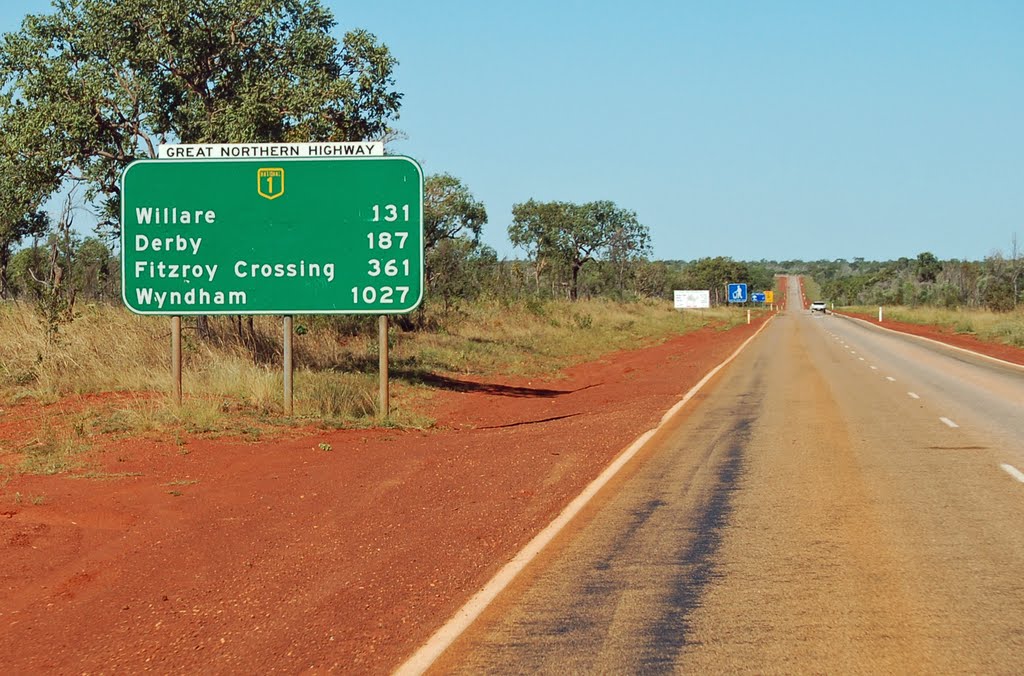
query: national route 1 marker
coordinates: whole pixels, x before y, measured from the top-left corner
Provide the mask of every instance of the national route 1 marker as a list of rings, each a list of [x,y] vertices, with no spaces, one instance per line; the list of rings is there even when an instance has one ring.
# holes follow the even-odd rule
[[[422,171],[415,161],[398,155],[359,158],[329,159],[314,158],[234,160],[139,160],[128,166],[122,176],[121,246],[122,252],[122,299],[133,313],[161,315],[256,314],[395,314],[413,311],[422,301],[424,251],[422,205]]]

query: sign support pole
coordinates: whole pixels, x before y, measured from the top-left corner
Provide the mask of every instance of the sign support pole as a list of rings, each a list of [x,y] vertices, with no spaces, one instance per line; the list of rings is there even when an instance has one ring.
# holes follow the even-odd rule
[[[182,373],[181,316],[177,315],[171,317],[171,371],[174,401],[175,405],[179,408],[182,404]]]
[[[291,417],[293,413],[293,352],[292,348],[293,328],[293,318],[290,314],[283,317],[283,365],[284,413],[286,417]]]
[[[387,315],[381,315],[378,320],[379,348],[379,371],[380,385],[379,404],[380,414],[383,419],[389,417],[390,413],[389,370],[389,356],[388,333],[389,320]]]

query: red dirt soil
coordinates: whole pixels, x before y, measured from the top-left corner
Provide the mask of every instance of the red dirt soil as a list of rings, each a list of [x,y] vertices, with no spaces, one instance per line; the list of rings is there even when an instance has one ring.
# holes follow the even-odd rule
[[[260,443],[189,438],[183,447],[167,439],[122,439],[92,453],[108,479],[13,475],[0,492],[0,658],[4,673],[137,672],[246,673],[316,671],[383,674],[397,666],[640,434],[656,425],[666,409],[757,329],[762,320],[727,331],[704,329],[649,348],[621,353],[570,369],[553,380],[438,378],[432,413],[439,425],[431,431],[357,430],[305,430],[286,441]],[[8,406],[0,416],[0,440],[10,450],[39,435],[40,405]],[[60,411],[80,409],[74,400]]]
[[[923,325],[887,320],[883,312],[883,321],[879,321],[877,315],[843,312],[843,316],[853,317],[884,328],[927,338],[1020,365],[1024,365],[1024,349],[999,343],[982,341],[975,336],[957,333],[953,327]],[[801,277],[801,294],[805,296],[803,303],[804,309],[808,309],[811,301],[803,291],[803,278]],[[781,283],[785,289],[785,277]]]
[[[847,316],[854,317],[888,329],[929,338],[944,343],[976,352],[1016,364],[1024,365],[1024,349],[997,343],[985,342],[972,335],[958,333],[951,327],[927,326],[886,320],[883,312],[883,321],[879,323],[877,315],[870,315],[855,313],[841,313]]]
[[[553,380],[441,378],[434,404],[438,427],[429,431],[355,430],[305,430],[288,441],[258,442],[189,439],[183,447],[169,440],[135,439],[113,442],[95,458],[114,479],[13,476],[0,495],[0,659],[4,673],[128,672],[217,673],[318,672],[385,673],[397,666],[638,435],[657,424],[663,412],[758,328],[763,320],[728,331],[704,330],[572,368]],[[33,406],[12,406],[0,413],[0,440],[31,439]]]

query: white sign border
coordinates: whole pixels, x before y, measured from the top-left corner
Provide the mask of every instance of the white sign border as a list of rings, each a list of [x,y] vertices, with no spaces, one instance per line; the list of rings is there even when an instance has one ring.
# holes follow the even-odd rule
[[[284,159],[303,158],[332,159],[360,157],[377,157],[385,155],[383,142],[326,142],[286,143],[210,143],[188,144],[159,144],[156,159],[201,160],[221,159],[228,160],[259,159]]]

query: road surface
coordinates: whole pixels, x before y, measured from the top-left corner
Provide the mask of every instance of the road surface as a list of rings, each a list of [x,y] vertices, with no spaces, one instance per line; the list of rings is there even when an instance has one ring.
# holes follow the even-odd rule
[[[836,316],[814,316],[795,308],[783,313],[672,422],[662,429],[642,453],[434,665],[435,673],[720,673],[725,672],[1020,673],[1024,657],[1024,373]]]

